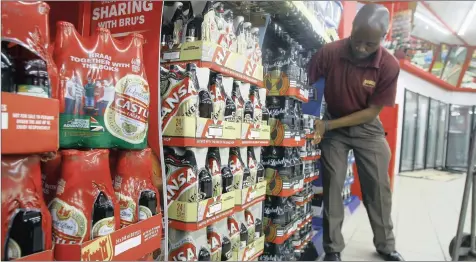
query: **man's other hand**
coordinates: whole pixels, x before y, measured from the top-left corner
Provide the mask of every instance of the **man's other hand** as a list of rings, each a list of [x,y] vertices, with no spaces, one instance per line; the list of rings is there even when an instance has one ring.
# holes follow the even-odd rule
[[[315,120],[315,127],[314,138],[313,143],[316,144],[320,143],[325,133],[326,128],[325,127],[325,122],[321,120]]]

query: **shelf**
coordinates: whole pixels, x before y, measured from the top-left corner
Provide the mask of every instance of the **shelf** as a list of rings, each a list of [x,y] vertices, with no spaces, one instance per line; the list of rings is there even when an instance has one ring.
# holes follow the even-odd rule
[[[306,49],[314,49],[318,48],[322,45],[331,41],[329,36],[327,35],[324,21],[319,21],[307,8],[301,1],[247,1],[237,2],[231,1],[226,3],[230,5],[235,12],[235,14],[242,13],[250,13],[249,10],[253,10],[253,13],[265,15],[266,14],[273,14],[272,21],[274,21],[278,24],[294,39]],[[292,7],[296,8],[294,12],[290,11]]]
[[[304,161],[314,161],[320,159],[320,154],[315,156],[310,156],[302,157],[300,158]]]
[[[172,47],[172,49],[165,45],[161,51],[161,62],[163,66],[174,64],[185,68],[187,63],[195,63],[199,67],[205,67],[211,70],[236,79],[255,85],[259,87],[263,87],[263,67],[261,63],[247,58],[246,56],[233,52],[214,43],[203,41],[196,41],[194,42],[188,42],[178,45]]]
[[[315,175],[311,177],[309,177],[304,179],[304,183],[311,183],[313,181],[317,180],[319,177],[319,175]]]
[[[269,140],[250,140],[228,139],[223,139],[201,138],[195,138],[173,137],[163,137],[163,146],[186,147],[226,147],[249,146],[269,146],[270,142]]]

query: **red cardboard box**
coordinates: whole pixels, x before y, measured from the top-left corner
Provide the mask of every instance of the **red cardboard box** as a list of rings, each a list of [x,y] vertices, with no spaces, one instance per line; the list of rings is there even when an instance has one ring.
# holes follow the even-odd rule
[[[162,216],[159,214],[148,219],[121,229],[106,236],[101,237],[76,245],[55,244],[54,255],[55,260],[68,261],[137,261],[149,253],[153,252],[161,247],[162,227]]]

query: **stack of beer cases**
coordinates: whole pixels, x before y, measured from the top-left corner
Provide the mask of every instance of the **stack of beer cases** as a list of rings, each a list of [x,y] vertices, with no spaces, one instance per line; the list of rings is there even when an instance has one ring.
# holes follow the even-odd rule
[[[319,156],[318,148],[312,144],[313,135],[314,117],[302,114],[302,103],[308,101],[307,64],[310,58],[300,45],[280,28],[279,22],[272,21],[265,36],[264,60],[266,89],[268,90],[266,105],[270,112],[271,146],[263,148],[262,157],[265,168],[265,178],[267,182],[266,197],[264,204],[264,228],[266,236],[265,250],[260,259],[262,261],[299,260],[312,237],[311,222],[311,207],[310,203],[312,196],[311,182],[319,176],[315,171],[315,163]]]
[[[41,188],[41,180],[40,161],[49,156],[45,152],[56,151],[58,147],[58,100],[53,98],[52,93],[58,89],[58,75],[51,56],[47,51],[49,31],[48,24],[48,5],[39,2],[28,5],[15,2],[2,2],[2,59],[2,117],[2,159],[1,180],[2,202],[1,206],[2,238],[1,259],[6,260],[22,259],[29,260],[53,260],[51,233],[52,220],[43,196]],[[24,16],[30,18],[25,21]]]
[[[162,34],[163,42],[160,76],[161,104],[165,167],[167,179],[168,241],[168,260],[231,261],[255,260],[262,252],[264,245],[262,206],[266,189],[260,146],[269,144],[270,130],[267,121],[268,115],[265,106],[266,91],[263,87],[262,65],[258,37],[258,29],[239,15],[234,17],[233,12],[225,7],[225,2],[203,1],[167,2],[164,10]]]
[[[63,260],[125,260],[152,259],[159,256],[162,227],[159,191],[152,181],[153,165],[157,158],[147,146],[149,88],[144,71],[142,51],[143,37],[134,33],[122,42],[115,41],[107,29],[99,29],[90,37],[81,37],[72,24],[58,21],[55,47],[49,44],[48,20],[49,6],[45,3],[4,2],[2,7],[3,28],[2,33],[2,69],[5,64],[7,71],[2,71],[2,154],[33,154],[37,155],[8,156],[2,157],[2,197],[2,224],[2,246],[6,247],[1,256],[6,260],[22,257],[33,260]],[[51,239],[55,243],[53,252]],[[131,243],[140,242],[140,246]],[[61,74],[56,70],[61,67]]]

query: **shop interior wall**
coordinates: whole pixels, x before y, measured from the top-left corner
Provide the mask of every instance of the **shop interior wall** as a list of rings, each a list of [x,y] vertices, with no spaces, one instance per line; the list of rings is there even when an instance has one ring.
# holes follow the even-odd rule
[[[402,70],[399,75],[396,99],[396,103],[403,106],[399,106],[398,120],[397,137],[396,162],[394,172],[397,174],[399,170],[401,158],[401,144],[403,125],[403,116],[405,93],[405,89],[409,90],[415,93],[417,93],[435,100],[438,100],[447,104],[472,106],[476,104],[476,93],[472,92],[458,92],[448,91],[442,88],[408,72]]]

